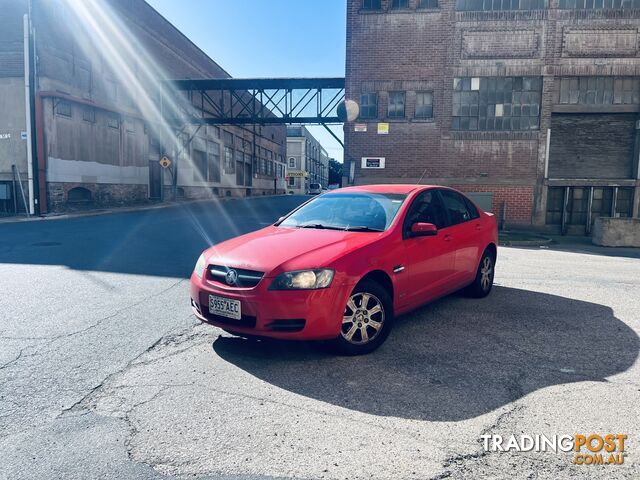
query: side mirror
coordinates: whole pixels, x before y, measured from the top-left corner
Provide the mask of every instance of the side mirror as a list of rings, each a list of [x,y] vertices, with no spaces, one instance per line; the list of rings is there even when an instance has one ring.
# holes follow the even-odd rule
[[[411,227],[410,231],[411,237],[434,236],[438,234],[438,229],[434,224],[430,223],[416,222]]]

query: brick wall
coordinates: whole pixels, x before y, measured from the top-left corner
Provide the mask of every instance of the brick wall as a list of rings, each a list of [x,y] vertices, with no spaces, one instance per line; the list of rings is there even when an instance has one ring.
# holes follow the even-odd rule
[[[503,212],[506,212],[505,221],[507,225],[525,225],[531,223],[534,189],[530,186],[513,186],[491,185],[452,185],[452,187],[464,192],[493,192],[492,207],[493,212],[499,220],[502,220]]]
[[[378,93],[378,119],[355,121],[367,125],[367,132],[355,132],[353,122],[345,125],[345,162],[355,161],[355,184],[418,181],[455,186],[464,191],[493,192],[494,210],[499,213],[502,202],[507,202],[507,222],[544,224],[547,181],[545,174],[547,131],[551,126],[552,112],[558,111],[559,76],[640,76],[640,53],[637,42],[640,29],[640,11],[631,9],[603,10],[559,10],[557,0],[550,0],[548,9],[514,11],[456,11],[455,0],[440,0],[437,10],[417,10],[417,0],[409,0],[409,9],[391,10],[391,0],[382,0],[382,11],[363,11],[361,0],[347,0],[346,95],[359,102],[361,93]],[[522,76],[543,77],[539,129],[526,131],[452,131],[453,80],[457,77],[494,77]],[[434,117],[429,122],[414,119],[415,91],[432,91]],[[406,90],[405,120],[387,119],[388,91]],[[590,173],[607,185],[618,174],[620,160],[600,163],[600,173]],[[385,157],[385,169],[361,169],[361,157]],[[640,105],[628,107],[614,105],[600,111],[592,106],[590,113],[639,112]],[[635,139],[626,131],[620,151],[633,152]],[[389,122],[389,133],[383,136],[377,133],[377,122]],[[573,179],[581,176],[581,162],[572,161]],[[601,114],[597,120],[604,125],[608,119]],[[573,107],[572,113],[580,113],[581,108]],[[628,159],[623,162],[628,171]]]

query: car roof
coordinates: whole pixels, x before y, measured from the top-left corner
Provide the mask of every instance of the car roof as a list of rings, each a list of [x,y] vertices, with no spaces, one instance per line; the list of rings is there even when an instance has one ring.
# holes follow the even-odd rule
[[[437,187],[434,185],[402,184],[375,184],[373,185],[365,185],[346,187],[339,190],[340,192],[344,191],[357,192],[382,193],[389,193],[408,194],[417,189],[427,189]]]

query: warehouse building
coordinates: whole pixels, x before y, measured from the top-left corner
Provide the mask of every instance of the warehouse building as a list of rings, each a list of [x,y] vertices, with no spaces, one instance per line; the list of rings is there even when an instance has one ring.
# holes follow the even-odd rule
[[[523,225],[578,234],[589,233],[596,216],[637,217],[640,199],[639,161],[640,55],[638,48],[639,0],[348,0],[346,85],[347,97],[360,103],[359,118],[344,128],[349,179],[352,183],[411,182],[446,184],[469,193],[480,205],[497,214],[506,225]]]
[[[166,85],[165,79],[196,78],[230,78],[225,71],[143,0],[106,0],[102,2],[77,2],[70,0],[0,0],[0,111],[0,214],[24,210],[24,204],[43,214],[78,206],[96,207],[174,198],[261,195],[285,192],[286,126],[190,126],[183,119],[206,108],[202,98],[175,98]],[[30,14],[30,28],[23,29],[24,14]],[[25,52],[25,30],[31,47]],[[25,76],[31,82],[25,91]]]
[[[317,183],[326,188],[328,185],[329,165],[329,158],[327,152],[305,126],[291,126],[287,128],[287,192],[297,194],[307,194],[310,183]]]

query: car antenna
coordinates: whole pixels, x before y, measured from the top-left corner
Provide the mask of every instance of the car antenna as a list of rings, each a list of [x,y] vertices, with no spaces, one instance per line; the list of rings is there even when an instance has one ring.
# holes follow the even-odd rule
[[[428,167],[423,171],[423,172],[417,183],[418,184],[420,184],[425,175],[427,171]]]

